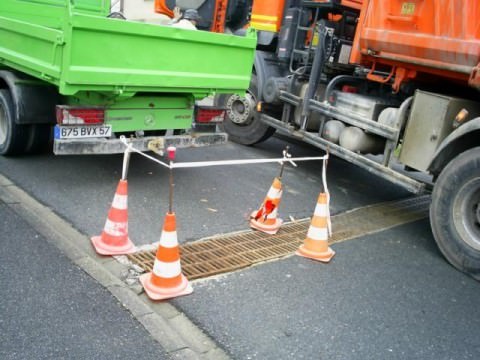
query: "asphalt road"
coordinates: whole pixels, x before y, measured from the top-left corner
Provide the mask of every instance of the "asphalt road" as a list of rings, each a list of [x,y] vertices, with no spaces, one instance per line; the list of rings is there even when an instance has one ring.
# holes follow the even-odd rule
[[[480,310],[478,306],[480,287],[478,283],[446,265],[434,244],[426,220],[381,233],[334,245],[336,256],[328,266],[296,256],[266,264],[196,284],[194,296],[175,299],[174,304],[180,308],[197,324],[203,328],[237,359],[379,359],[432,359],[477,359],[480,355]]]
[[[223,276],[194,283],[194,294],[171,301],[235,359],[476,359],[480,354],[480,311],[477,301],[480,295],[479,283],[460,273],[447,264],[436,247],[427,221],[420,221],[332,246],[338,253],[330,264],[324,265],[296,256],[264,264]],[[96,235],[101,231],[121,172],[122,156],[66,157],[41,155],[21,158],[0,158],[0,171],[68,221],[85,234]],[[277,164],[186,169],[175,171],[174,208],[177,214],[179,241],[184,242],[220,233],[248,229],[248,214],[260,204],[279,169]],[[138,245],[151,243],[158,240],[163,217],[168,207],[168,172],[149,161],[134,155],[129,172],[129,237]],[[339,159],[330,159],[328,167],[328,181],[332,199],[331,210],[334,214],[370,204],[408,197],[408,192]],[[279,214],[285,219],[310,217],[321,185],[321,168],[318,163],[304,162],[297,168],[288,167],[283,177],[285,189]],[[285,145],[284,140],[273,138],[263,144],[249,148],[233,144],[205,149],[178,150],[178,161],[279,157]],[[292,156],[313,156],[319,154],[317,150],[304,145],[290,144]]]

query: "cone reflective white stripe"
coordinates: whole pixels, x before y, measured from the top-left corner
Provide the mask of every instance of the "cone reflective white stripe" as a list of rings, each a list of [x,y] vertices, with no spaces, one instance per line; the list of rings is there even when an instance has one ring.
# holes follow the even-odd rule
[[[328,241],[328,229],[324,228],[319,228],[312,226],[310,226],[308,231],[307,233],[307,237],[313,240],[319,240],[317,241],[323,240]]]
[[[163,262],[156,259],[154,263],[153,269],[153,273],[157,276],[165,278],[173,278],[177,276],[181,275],[181,267],[180,260],[173,262]]]
[[[311,222],[303,245],[300,246],[296,252],[297,255],[324,262],[329,262],[335,253],[328,245],[329,230],[328,221],[329,216],[328,203],[327,199],[328,195],[324,193],[320,193],[317,202]]]
[[[112,204],[112,207],[121,210],[127,210],[128,196],[124,195],[120,195],[116,194],[114,197]]]
[[[164,223],[152,271],[148,273],[141,275],[139,279],[148,297],[153,300],[158,300],[167,299],[190,294],[193,290],[187,279],[182,273],[181,268],[180,253],[177,238],[175,213],[167,213]]]
[[[282,195],[282,190],[276,189],[278,188],[271,187],[270,188],[267,194],[267,198],[269,198],[272,200],[276,199],[280,199]]]
[[[328,217],[329,215],[329,213],[326,205],[317,203],[316,207],[315,208],[314,214],[315,216],[324,217]]]
[[[121,236],[127,233],[128,231],[128,224],[126,223],[122,223],[114,222],[107,218],[105,223],[104,230],[106,232],[113,236]]]
[[[177,234],[178,233],[174,232],[163,231],[161,237],[160,242],[159,242],[161,246],[168,248],[172,248],[178,246]]]

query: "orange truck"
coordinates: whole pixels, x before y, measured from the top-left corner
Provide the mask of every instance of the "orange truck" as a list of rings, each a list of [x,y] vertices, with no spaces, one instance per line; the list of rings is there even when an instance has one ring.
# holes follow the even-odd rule
[[[211,6],[204,16],[204,29],[220,31],[228,27],[229,18],[214,16],[219,8],[236,8],[240,2],[248,9],[249,18],[237,19],[236,23],[241,24],[249,20],[249,25],[258,30],[258,43],[250,87],[245,97],[234,95],[220,95],[215,100],[228,110],[224,126],[231,140],[246,145],[252,145],[265,140],[276,131],[313,145],[357,165],[414,193],[432,191],[430,221],[434,237],[442,253],[452,265],[480,280],[480,22],[480,2],[476,0],[320,0],[313,1],[283,0],[227,1],[213,0],[205,2]],[[174,6],[175,1],[156,0],[158,4]],[[229,29],[239,34],[245,30]]]

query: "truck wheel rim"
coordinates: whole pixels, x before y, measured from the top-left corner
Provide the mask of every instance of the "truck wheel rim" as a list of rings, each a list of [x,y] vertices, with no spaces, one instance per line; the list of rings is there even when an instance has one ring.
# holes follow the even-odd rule
[[[254,117],[256,109],[256,102],[255,98],[251,93],[247,92],[245,97],[241,97],[237,95],[233,95],[229,97],[226,103],[228,115],[231,121],[238,125],[244,126],[249,125],[252,121]]]
[[[453,209],[453,221],[456,229],[462,238],[468,245],[476,250],[480,251],[480,178],[475,178],[464,184],[458,193],[455,199]]]
[[[6,114],[4,108],[0,107],[0,145],[5,143],[7,136],[7,119]]]

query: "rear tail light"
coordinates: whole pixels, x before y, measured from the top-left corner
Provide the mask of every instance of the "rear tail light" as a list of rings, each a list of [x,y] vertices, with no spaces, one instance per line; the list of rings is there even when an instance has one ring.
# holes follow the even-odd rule
[[[56,113],[57,123],[61,125],[86,125],[103,124],[105,116],[105,108],[90,108],[74,107],[57,105],[56,108]]]
[[[225,117],[225,110],[211,107],[196,107],[195,114],[195,121],[198,123],[216,123],[223,122],[223,121]]]

